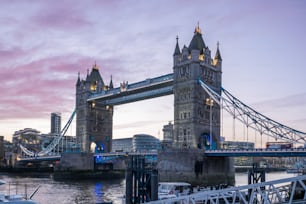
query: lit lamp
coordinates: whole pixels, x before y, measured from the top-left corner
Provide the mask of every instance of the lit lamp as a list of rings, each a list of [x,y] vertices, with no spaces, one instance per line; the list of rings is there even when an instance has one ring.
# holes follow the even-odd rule
[[[206,105],[210,107],[210,149],[212,149],[212,108],[214,103],[213,98],[212,100],[209,96],[209,98],[206,98]]]

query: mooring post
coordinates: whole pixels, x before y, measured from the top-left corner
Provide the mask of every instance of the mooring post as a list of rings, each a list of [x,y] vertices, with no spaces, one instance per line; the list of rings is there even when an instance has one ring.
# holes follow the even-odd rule
[[[125,203],[128,204],[132,204],[133,185],[133,181],[132,168],[132,157],[130,157],[128,163],[127,168],[125,174],[126,184],[125,199]]]
[[[158,170],[154,169],[153,171],[152,169],[151,176],[151,200],[153,201],[158,200]]]

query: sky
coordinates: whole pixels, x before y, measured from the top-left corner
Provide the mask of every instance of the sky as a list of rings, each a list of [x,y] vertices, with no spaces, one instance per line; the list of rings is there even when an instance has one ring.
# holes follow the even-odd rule
[[[115,0],[111,1],[97,0],[65,0],[56,2],[49,0],[38,1],[30,0],[2,0],[0,10],[0,132],[9,141],[15,131],[25,128],[34,128],[44,133],[50,132],[50,112],[61,112],[63,127],[74,109],[75,101],[75,86],[79,72],[81,78],[85,78],[87,71],[96,63],[105,83],[109,83],[111,75],[116,88],[124,81],[131,83],[165,74],[172,73],[174,48],[178,35],[180,48],[190,43],[194,30],[198,23],[202,31],[204,41],[214,55],[218,40],[223,61],[223,79],[222,86],[246,104],[277,121],[306,133],[306,59],[306,0],[221,0],[217,1],[201,0],[184,1],[180,0],[156,1],[134,0]],[[162,127],[173,119],[173,95],[124,105],[116,106],[114,110],[114,127],[113,138],[131,137],[135,134],[143,133],[150,134],[162,139]],[[222,134],[230,139],[233,133],[231,129],[231,118],[225,115]],[[75,134],[75,124],[74,123],[66,134]]]

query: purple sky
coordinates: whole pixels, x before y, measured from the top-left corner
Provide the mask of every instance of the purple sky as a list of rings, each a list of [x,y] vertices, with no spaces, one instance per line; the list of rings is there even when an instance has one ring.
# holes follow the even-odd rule
[[[161,0],[149,1],[79,1],[73,0],[56,2],[52,1],[32,1],[2,0],[0,10],[0,87],[1,91],[0,104],[0,134],[10,139],[14,131],[28,127],[35,128],[46,134],[50,131],[50,112],[61,112],[63,127],[74,108],[75,85],[79,71],[83,79],[86,75],[86,70],[91,68],[96,61],[105,82],[109,83],[111,74],[116,87],[125,79],[131,83],[172,72],[172,58],[177,34],[181,48],[191,40],[195,26],[200,22],[204,40],[214,55],[217,41],[220,41],[220,49],[223,60],[223,86],[247,104],[270,117],[289,126],[306,132],[306,72],[306,2],[302,0],[260,0],[252,1],[248,0],[190,1],[165,1]],[[139,133],[147,133],[162,138],[162,126],[173,119],[173,95],[115,107],[114,120],[114,138],[129,137]],[[225,127],[224,135],[232,135],[230,128]],[[75,126],[66,134],[74,134]]]

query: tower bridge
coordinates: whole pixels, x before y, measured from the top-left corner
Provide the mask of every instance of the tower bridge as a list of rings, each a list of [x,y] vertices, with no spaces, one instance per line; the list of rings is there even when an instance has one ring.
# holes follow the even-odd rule
[[[205,43],[199,26],[197,26],[189,46],[184,45],[181,50],[177,38],[173,56],[173,62],[172,73],[144,80],[134,83],[122,82],[119,87],[114,87],[111,79],[109,84],[105,84],[100,73],[99,67],[95,64],[87,75],[85,79],[81,79],[79,74],[76,84],[76,108],[64,129],[55,139],[50,146],[37,154],[29,151],[21,146],[26,154],[33,157],[40,156],[45,156],[56,147],[69,126],[76,112],[76,132],[77,140],[81,147],[81,153],[89,153],[93,142],[96,146],[96,151],[106,155],[111,152],[113,132],[113,106],[174,94],[174,139],[173,148],[179,150],[159,153],[159,171],[163,178],[187,179],[192,178],[197,181],[210,179],[216,182],[221,179],[229,181],[233,175],[233,165],[228,156],[260,156],[261,154],[277,156],[291,156],[295,155],[306,156],[305,149],[286,151],[263,151],[251,152],[247,150],[239,151],[219,151],[220,147],[221,109],[226,110],[236,119],[242,122],[247,128],[251,128],[263,135],[279,140],[303,144],[305,143],[306,133],[296,130],[271,119],[256,111],[248,106],[232,95],[222,87],[222,59],[218,43],[214,57],[211,57],[211,51]],[[204,166],[205,172],[196,172],[195,164]],[[86,166],[85,163],[78,166]]]
[[[211,89],[221,94],[222,60],[218,45],[214,59],[212,58],[210,49],[205,45],[200,28],[197,26],[194,32],[194,35],[188,47],[184,46],[181,51],[179,47],[178,38],[176,44],[173,56],[173,73],[145,80],[131,84],[124,82],[118,87],[114,88],[112,80],[109,85],[104,84],[97,65],[94,65],[91,71],[85,79],[78,78],[76,86],[76,102],[77,128],[76,133],[82,146],[82,151],[89,152],[90,148],[92,142],[96,144],[97,148],[103,152],[110,152],[111,148],[113,113],[113,106],[126,103],[173,94],[174,94],[174,147],[179,148],[197,148],[204,149],[208,139],[211,144],[215,148],[219,147],[220,135],[220,107],[217,103],[213,106],[205,103],[210,97],[200,85],[199,87],[198,78],[208,84]]]

